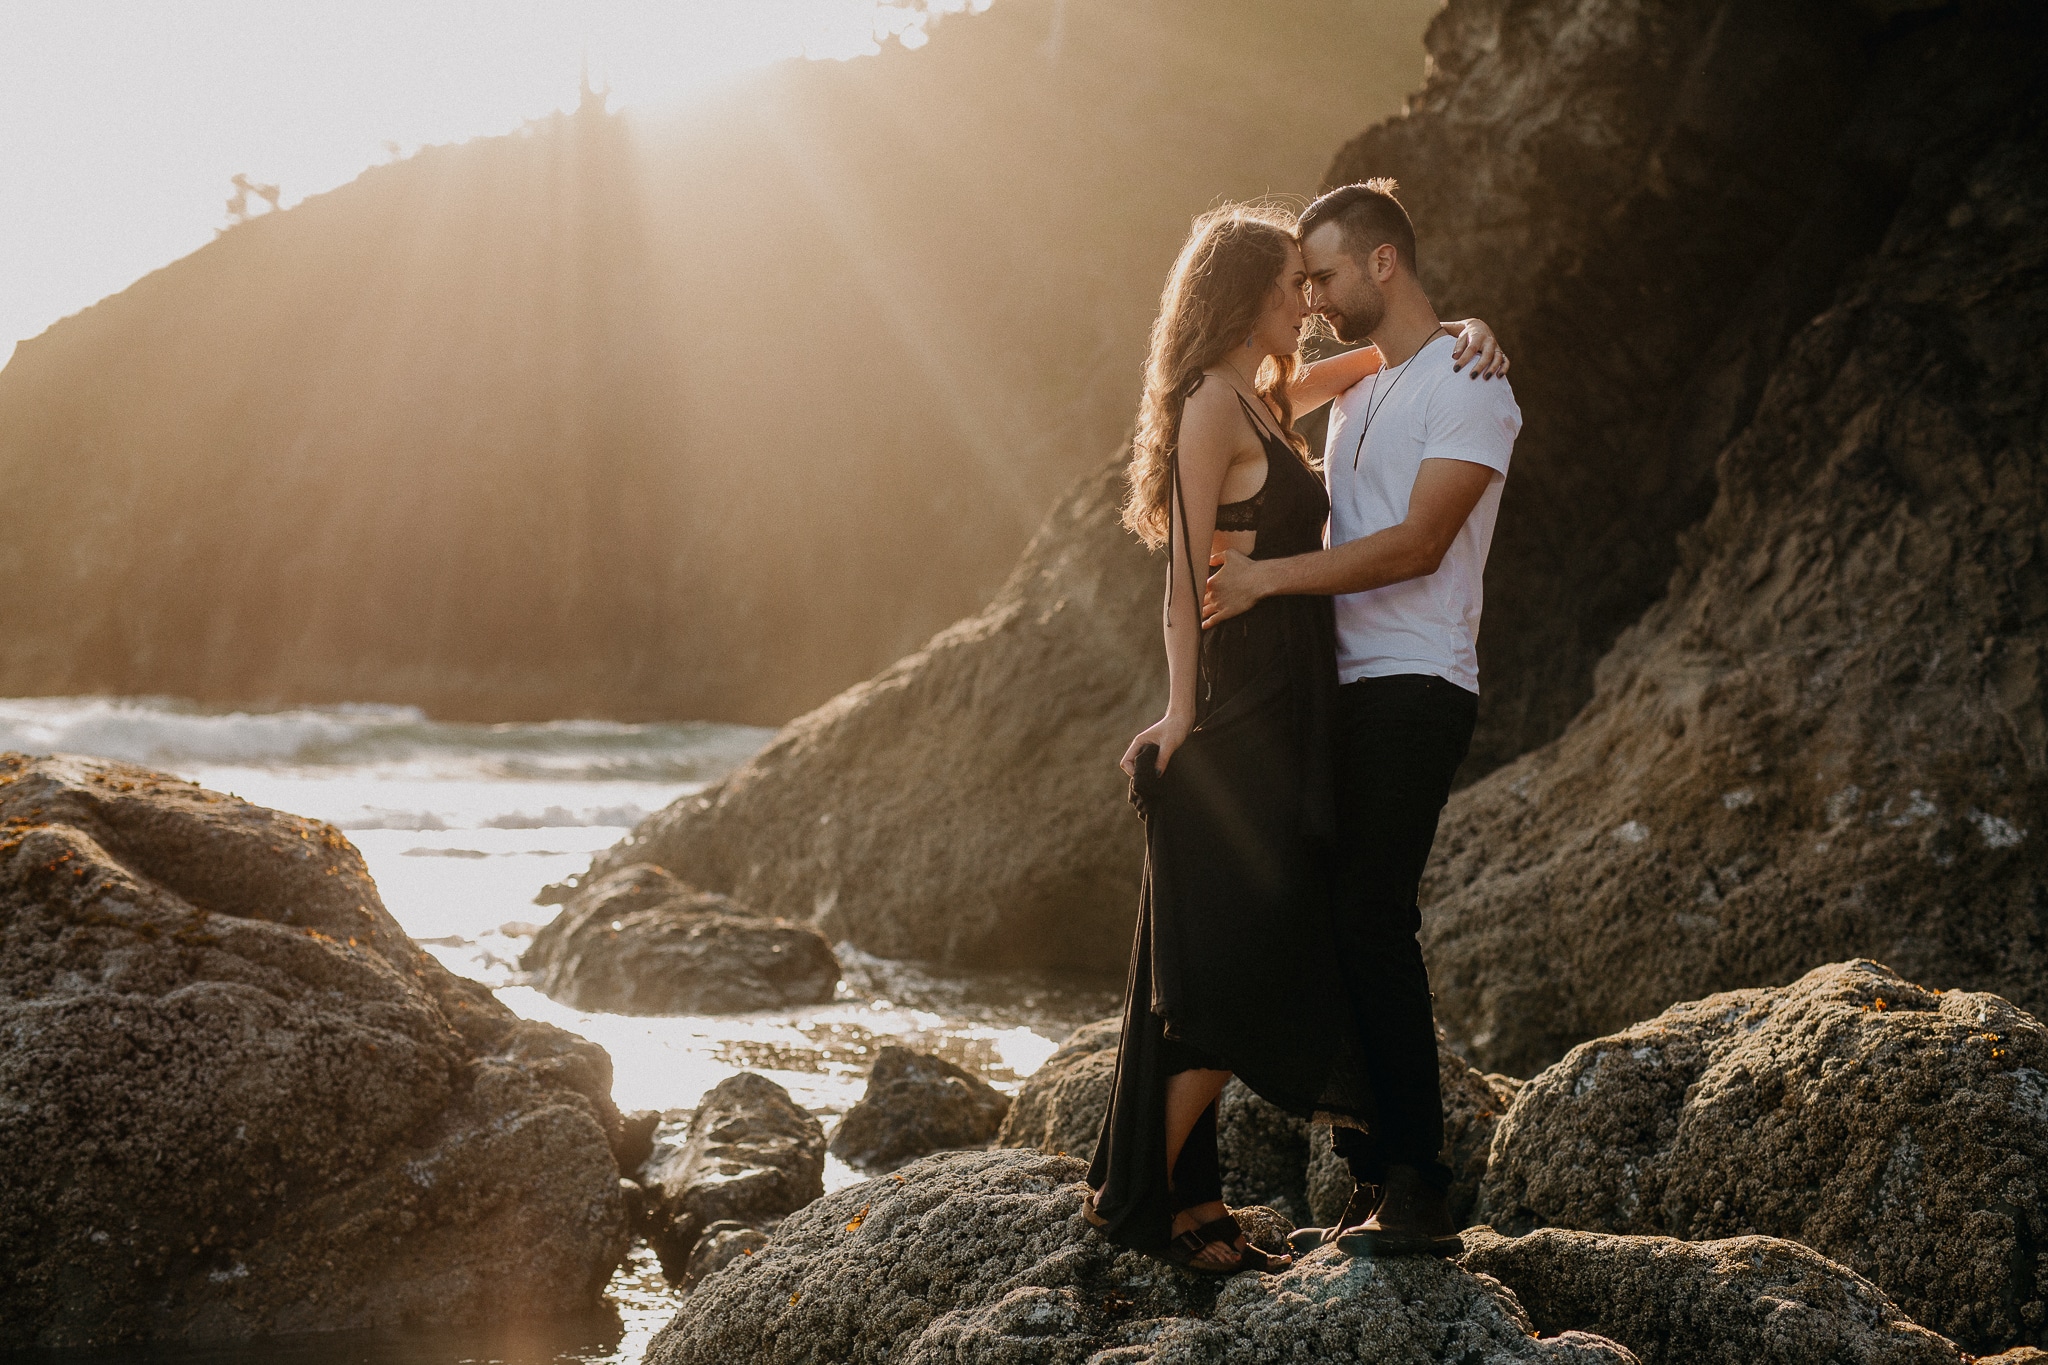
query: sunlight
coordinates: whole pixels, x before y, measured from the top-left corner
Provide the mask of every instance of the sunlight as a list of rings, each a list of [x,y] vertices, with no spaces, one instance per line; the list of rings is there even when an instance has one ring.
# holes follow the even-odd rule
[[[202,245],[230,221],[342,185],[370,166],[434,145],[514,130],[527,120],[576,105],[583,69],[616,109],[671,110],[769,63],[790,58],[847,59],[879,52],[888,43],[922,47],[930,25],[946,14],[984,11],[992,0],[464,0],[357,0],[335,7],[227,0],[176,6],[124,0],[81,6],[62,0],[21,0],[6,6],[0,43],[0,256],[12,265],[0,290],[0,363],[14,343]]]

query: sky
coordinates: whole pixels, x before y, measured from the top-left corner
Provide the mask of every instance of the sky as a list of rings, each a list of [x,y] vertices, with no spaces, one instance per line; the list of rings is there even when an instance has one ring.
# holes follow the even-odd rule
[[[366,168],[430,145],[513,131],[525,121],[576,105],[583,64],[614,107],[662,113],[762,65],[786,58],[848,59],[877,52],[884,41],[922,47],[927,26],[944,13],[986,10],[991,0],[297,0],[0,0],[0,365],[16,343],[205,244],[227,221],[233,176],[279,187],[282,207],[346,183]]]

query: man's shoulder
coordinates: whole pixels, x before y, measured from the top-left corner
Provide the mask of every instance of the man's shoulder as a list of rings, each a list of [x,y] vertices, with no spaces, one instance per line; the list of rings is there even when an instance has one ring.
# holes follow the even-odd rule
[[[1485,408],[1515,403],[1511,383],[1505,376],[1488,379],[1474,377],[1470,367],[1458,368],[1453,358],[1455,346],[1451,344],[1432,346],[1427,369],[1417,377],[1436,399]]]
[[[1454,421],[1480,418],[1507,421],[1519,427],[1520,411],[1510,382],[1506,377],[1474,378],[1469,370],[1453,371],[1450,360],[1444,359],[1439,368],[1432,368],[1431,381],[1424,392],[1430,421]]]

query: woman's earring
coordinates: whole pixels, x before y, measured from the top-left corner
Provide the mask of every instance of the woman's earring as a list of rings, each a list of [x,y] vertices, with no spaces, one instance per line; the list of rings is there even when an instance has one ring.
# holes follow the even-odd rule
[[[1253,335],[1248,335],[1244,345],[1245,349],[1252,349],[1255,343],[1255,339]]]

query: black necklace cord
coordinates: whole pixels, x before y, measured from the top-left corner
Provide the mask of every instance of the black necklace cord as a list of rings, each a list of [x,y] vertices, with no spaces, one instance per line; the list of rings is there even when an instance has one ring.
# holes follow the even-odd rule
[[[1388,386],[1388,394],[1376,402],[1378,381],[1384,373],[1384,368],[1373,375],[1373,387],[1369,392],[1364,419],[1354,451],[1353,468],[1357,469],[1365,440],[1373,420],[1405,376],[1407,368],[1420,356],[1421,352],[1438,339],[1451,334],[1439,326],[1438,331],[1399,367],[1400,372]]]

